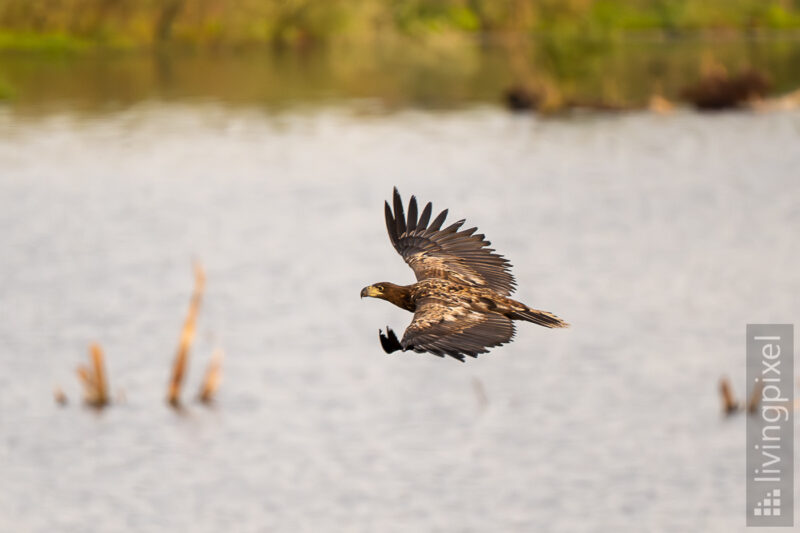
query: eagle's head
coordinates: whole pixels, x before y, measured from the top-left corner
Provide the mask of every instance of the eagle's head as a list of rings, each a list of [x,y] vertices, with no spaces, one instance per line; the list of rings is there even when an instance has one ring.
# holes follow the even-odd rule
[[[363,288],[360,294],[361,298],[365,297],[369,297],[387,299],[388,293],[391,292],[391,288],[392,284],[387,282],[380,282],[368,286]]]
[[[415,310],[411,300],[410,288],[406,286],[401,286],[388,282],[380,282],[368,286],[362,289],[360,295],[362,297],[380,298],[390,302],[402,308],[411,311]]]

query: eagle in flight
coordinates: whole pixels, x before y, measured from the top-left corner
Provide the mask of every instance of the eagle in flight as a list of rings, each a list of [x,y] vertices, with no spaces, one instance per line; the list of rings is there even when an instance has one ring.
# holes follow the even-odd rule
[[[401,286],[388,282],[375,283],[362,289],[361,297],[381,298],[415,314],[400,341],[388,325],[386,334],[379,330],[381,345],[386,352],[402,351],[429,352],[441,357],[448,355],[464,362],[466,356],[476,357],[490,348],[510,342],[515,334],[513,320],[524,320],[550,328],[565,328],[568,324],[549,312],[533,309],[509,297],[516,285],[509,261],[489,247],[490,243],[474,228],[459,231],[465,220],[460,220],[442,229],[449,210],[443,211],[431,221],[432,204],[428,203],[420,213],[414,195],[410,200],[406,217],[400,195],[395,187],[393,198],[393,209],[385,202],[385,217],[388,233],[393,246],[415,273],[417,283]]]

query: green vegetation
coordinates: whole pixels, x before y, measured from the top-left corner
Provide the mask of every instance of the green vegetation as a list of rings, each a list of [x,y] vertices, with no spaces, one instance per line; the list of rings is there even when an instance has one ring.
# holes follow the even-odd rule
[[[8,100],[14,97],[15,93],[11,85],[7,83],[4,79],[0,78],[0,101]]]
[[[93,45],[92,41],[61,33],[46,33],[40,34],[29,31],[23,32],[9,32],[0,30],[0,50],[11,51],[30,51],[48,53],[53,53],[72,52],[87,49]]]
[[[321,43],[381,41],[411,36],[415,39],[443,39],[513,34],[606,37],[633,31],[659,31],[677,33],[686,31],[772,29],[800,29],[800,0],[0,0],[0,49],[22,50],[73,51],[92,46],[112,48],[139,48],[167,45],[220,48],[269,44],[277,46],[302,48]]]
[[[524,87],[540,94],[544,107],[557,109],[579,102],[600,107],[642,106],[654,93],[674,100],[704,72],[704,65],[718,64],[733,73],[757,66],[769,79],[776,94],[794,90],[800,82],[797,64],[800,29],[800,0],[0,0],[0,100],[12,99],[15,108],[53,102],[84,106],[117,105],[164,98],[193,98],[274,105],[319,101],[329,98],[377,99],[389,106],[446,107],[474,101],[497,101],[508,87]]]
[[[447,109],[483,103],[500,103],[505,90],[518,84],[545,93],[546,106],[556,109],[572,101],[601,106],[645,106],[654,93],[675,101],[686,87],[694,84],[708,69],[724,66],[732,76],[755,66],[772,81],[773,94],[784,94],[800,87],[797,40],[780,38],[636,39],[602,41],[566,41],[555,39],[528,41],[521,47],[485,46],[477,42],[454,46],[430,46],[407,40],[372,46],[344,45],[287,53],[270,50],[170,51],[166,53],[121,52],[65,54],[0,54],[0,79],[9,82],[14,109],[38,112],[54,109],[109,110],[152,101],[209,101],[275,110],[298,106],[312,106],[349,101],[364,112],[408,108]]]

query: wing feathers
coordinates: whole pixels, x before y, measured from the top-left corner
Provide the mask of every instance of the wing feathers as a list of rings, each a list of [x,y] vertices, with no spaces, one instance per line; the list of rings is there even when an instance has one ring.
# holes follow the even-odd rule
[[[415,196],[412,196],[410,200],[408,212],[407,223],[407,233],[412,234],[417,227],[417,202]]]
[[[395,188],[393,198],[393,210],[387,201],[385,205],[386,225],[392,244],[414,271],[418,280],[438,277],[478,286],[488,287],[503,295],[509,295],[514,289],[516,284],[510,270],[511,264],[493,249],[484,234],[476,233],[477,228],[461,229],[466,220],[459,220],[441,230],[449,211],[445,209],[428,225],[432,212],[432,203],[427,203],[420,215],[416,198],[411,196],[406,217],[399,192]]]
[[[431,233],[434,233],[440,229],[448,214],[449,210],[445,209],[439,214],[427,230]]]
[[[512,321],[503,315],[479,313],[463,307],[454,306],[453,302],[432,298],[428,298],[419,303],[412,322],[406,330],[401,343],[404,349],[409,349],[419,352],[429,352],[439,355],[448,355],[463,360],[464,355],[474,357],[493,347],[509,342],[514,337],[514,327]]]
[[[401,199],[399,193],[395,187],[393,201],[394,205],[394,216],[396,228],[396,235],[399,236],[406,232],[405,216]]]
[[[390,239],[393,245],[397,249],[398,247],[398,235],[396,229],[396,224],[394,219],[393,214],[388,202],[385,202],[385,216],[386,224]]]
[[[432,210],[432,205],[429,201],[423,210],[416,227],[426,228],[431,216]]]

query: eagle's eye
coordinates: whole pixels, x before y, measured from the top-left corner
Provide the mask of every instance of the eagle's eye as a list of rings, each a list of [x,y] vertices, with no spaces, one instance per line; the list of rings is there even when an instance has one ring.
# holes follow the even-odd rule
[[[383,292],[384,288],[382,285],[376,285],[375,287],[378,291]]]

